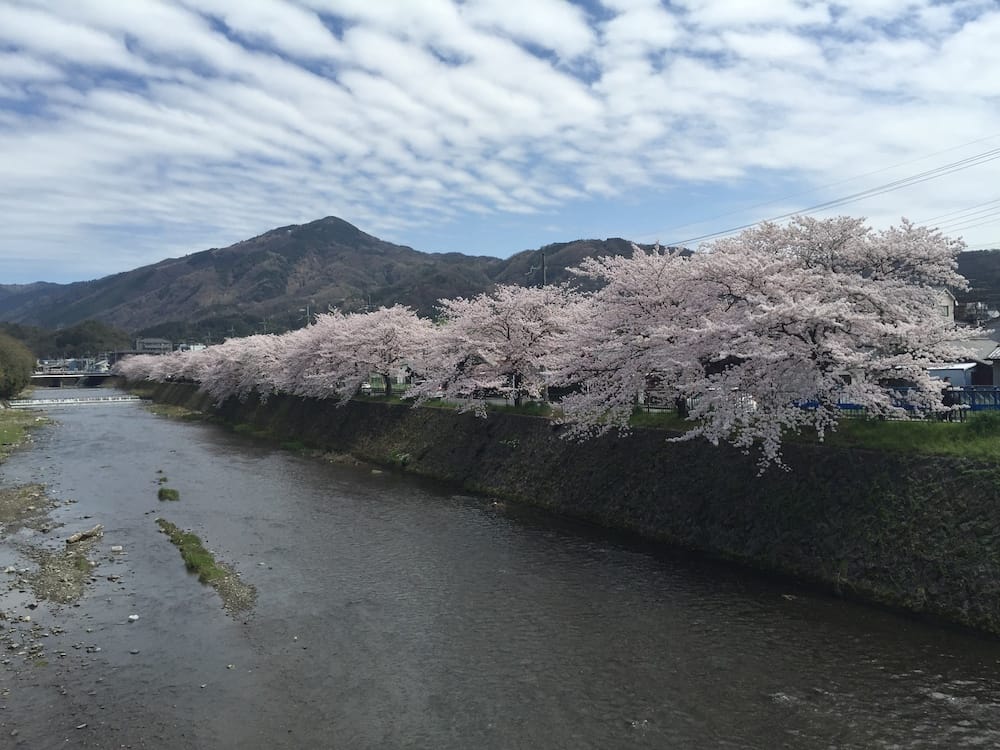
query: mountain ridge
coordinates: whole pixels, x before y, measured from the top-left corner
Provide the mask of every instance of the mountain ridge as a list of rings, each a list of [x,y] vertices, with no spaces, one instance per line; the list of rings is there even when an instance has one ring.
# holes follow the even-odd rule
[[[546,281],[553,284],[571,278],[566,269],[588,256],[628,253],[632,245],[623,239],[579,240],[519,252],[506,259],[457,253],[429,253],[386,242],[337,217],[329,216],[305,224],[281,226],[222,248],[210,248],[97,279],[66,284],[39,282],[23,285],[0,285],[0,321],[58,329],[92,319],[142,335],[159,335],[177,340],[218,340],[227,335],[244,335],[257,331],[278,331],[303,325],[307,307],[310,313],[335,307],[348,312],[397,303],[409,305],[422,314],[432,315],[438,299],[479,294],[498,283],[541,284],[541,254],[546,255]]]
[[[631,243],[621,238],[572,240],[518,252],[506,259],[457,253],[429,253],[382,240],[337,217],[330,216],[303,224],[278,227],[226,247],[203,250],[93,280],[61,284],[38,282],[22,285],[0,285],[0,321],[59,330],[91,319],[140,335],[162,336],[177,341],[218,341],[227,336],[280,331],[303,326],[308,314],[337,308],[349,313],[400,302],[424,315],[433,316],[438,299],[479,294],[498,284],[531,284],[572,282],[586,289],[589,283],[567,271],[588,257],[631,254]],[[1000,250],[961,253],[958,270],[970,279],[970,290],[956,294],[960,302],[982,300],[1000,308]]]

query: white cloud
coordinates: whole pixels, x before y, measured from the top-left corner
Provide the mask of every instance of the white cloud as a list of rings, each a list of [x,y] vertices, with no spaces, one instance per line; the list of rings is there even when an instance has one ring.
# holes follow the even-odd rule
[[[142,71],[146,68],[139,59],[129,53],[121,39],[77,23],[64,20],[56,15],[32,8],[9,5],[0,5],[0,41],[20,49],[61,61],[69,61],[88,66],[125,68]]]
[[[307,59],[337,57],[340,53],[338,40],[313,12],[281,0],[242,0],[237,3],[226,0],[181,0],[190,10],[206,14],[219,19],[231,30],[251,40],[262,40],[277,50]]]
[[[623,208],[614,235],[667,224],[661,216],[634,218],[647,193],[672,196],[656,210],[685,212],[699,195],[698,215],[731,214],[732,203],[757,204],[760,195],[739,198],[746,184],[808,187],[803,206],[987,149],[990,141],[916,160],[999,131],[997,86],[985,72],[1000,68],[1000,11],[981,0],[890,2],[687,0],[604,0],[602,7],[565,0],[405,0],[204,0],[10,0],[0,7],[0,211],[0,275],[25,251],[49,258],[67,247],[95,260],[93,276],[156,260],[189,242],[188,251],[241,239],[274,226],[336,214],[390,239],[442,249],[437,237],[454,237],[471,217],[531,231],[589,221],[591,207]],[[842,209],[890,222],[902,214],[932,216],[995,191],[987,165]],[[128,256],[98,255],[138,223]],[[716,220],[714,229],[754,215],[747,211]],[[1000,231],[988,226],[971,230],[983,243]],[[481,232],[461,244],[464,251],[489,238]]]
[[[11,53],[0,53],[0,80],[25,82],[32,81],[56,80],[63,77],[62,71],[56,66],[26,55]]]
[[[462,16],[474,25],[485,30],[493,30],[509,35],[517,40],[552,50],[564,58],[573,58],[591,50],[595,42],[595,35],[587,20],[586,14],[581,8],[563,0],[507,0],[503,4],[490,0],[469,0],[461,9]]]
[[[763,25],[774,25],[792,27],[815,24],[824,24],[829,22],[830,18],[828,3],[823,0],[818,1],[804,0],[769,0],[762,2],[755,0],[681,0],[680,5],[688,11],[691,20],[698,25],[708,27],[729,27]],[[888,0],[897,4],[897,0]]]
[[[818,45],[812,40],[798,36],[786,31],[779,30],[761,33],[727,32],[722,37],[725,49],[750,60],[757,60],[784,63],[789,63],[817,67],[824,63],[822,53]]]

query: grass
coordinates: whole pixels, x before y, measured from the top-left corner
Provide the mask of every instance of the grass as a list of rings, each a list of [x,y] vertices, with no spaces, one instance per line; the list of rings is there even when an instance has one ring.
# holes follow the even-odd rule
[[[953,455],[976,459],[1000,460],[1000,413],[969,414],[964,422],[948,422],[928,420],[898,421],[886,421],[855,419],[846,419],[841,421],[836,432],[827,436],[825,442],[836,447],[857,447],[890,452],[919,453],[938,455]]]
[[[30,410],[0,409],[0,459],[9,455],[12,449],[18,446],[24,441],[29,428],[42,424],[47,421]]]
[[[824,436],[824,444],[834,447],[853,447],[887,452],[957,456],[982,460],[1000,460],[1000,412],[983,412],[966,415],[965,422],[948,422],[931,419],[925,420],[895,421],[854,418],[844,418],[839,422],[837,430]],[[630,421],[630,426],[677,431],[684,431],[692,427],[692,423],[681,418],[672,410],[646,412],[637,408]],[[819,442],[815,434],[805,431],[798,435],[789,435],[785,439],[795,442]]]
[[[226,576],[227,572],[224,568],[217,564],[213,555],[205,549],[199,537],[193,533],[183,531],[174,524],[162,518],[157,518],[156,523],[180,551],[186,567],[190,571],[196,573],[200,582],[209,584]]]
[[[692,428],[693,423],[680,417],[675,410],[647,410],[639,408],[633,412],[629,423],[631,427],[649,428],[676,431],[685,431]]]
[[[205,415],[201,413],[181,406],[152,402],[145,405],[145,408],[155,415],[186,421],[201,421],[205,419]]]
[[[160,487],[157,494],[159,501],[180,501],[180,496],[179,491],[175,489],[167,487]]]

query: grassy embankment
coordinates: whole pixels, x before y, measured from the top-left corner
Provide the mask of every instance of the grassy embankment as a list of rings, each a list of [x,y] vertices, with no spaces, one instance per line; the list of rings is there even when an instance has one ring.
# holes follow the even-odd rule
[[[9,455],[12,450],[24,442],[28,429],[44,422],[44,418],[38,416],[30,411],[24,411],[12,409],[0,409],[0,460]]]
[[[834,447],[848,447],[893,452],[953,456],[982,460],[1000,460],[1000,413],[983,412],[975,414],[967,414],[964,422],[949,422],[930,419],[924,420],[894,421],[847,418],[841,420],[836,431],[825,436],[824,443]],[[638,411],[633,415],[632,426],[682,431],[690,425],[672,412],[652,412]],[[803,434],[791,436],[791,440],[806,442],[817,442],[816,434]]]
[[[850,447],[891,452],[954,456],[980,460],[1000,460],[1000,414],[985,413],[967,414],[964,422],[949,422],[933,420],[890,421],[844,418],[836,431],[826,436],[825,444],[837,447]],[[640,408],[631,416],[631,427],[680,431],[690,429],[691,423],[681,419],[674,410],[648,411]],[[545,403],[528,403],[519,407],[490,405],[489,413],[506,413],[553,418],[560,417],[558,408]],[[372,403],[395,404],[411,404],[399,392],[388,398],[377,394],[355,396],[356,400]],[[197,420],[205,417],[178,407],[163,407],[154,407],[160,414]],[[236,425],[234,430],[262,438],[271,438],[266,430],[247,425]],[[424,403],[423,407],[455,410],[455,403],[433,400]],[[790,441],[816,442],[817,437],[805,433],[789,436]],[[299,449],[306,447],[295,441],[289,441],[284,447]]]

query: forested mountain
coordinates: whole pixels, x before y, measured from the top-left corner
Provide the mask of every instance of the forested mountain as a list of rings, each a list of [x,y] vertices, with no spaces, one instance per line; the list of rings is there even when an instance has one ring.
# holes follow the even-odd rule
[[[225,248],[202,251],[92,281],[63,284],[0,285],[0,320],[56,329],[95,319],[137,334],[162,336],[176,340],[212,340],[264,330],[275,331],[302,326],[307,305],[311,312],[337,307],[347,312],[397,303],[411,306],[423,314],[432,315],[438,299],[474,295],[498,283],[542,284],[541,263],[544,252],[547,282],[556,283],[569,277],[565,269],[587,256],[627,253],[631,248],[626,240],[582,240],[519,253],[507,259],[451,253],[425,253],[378,239],[337,218],[329,217],[306,224],[282,227]]]
[[[961,253],[959,257],[959,272],[969,280],[970,290],[955,293],[959,302],[984,302],[989,308],[1000,309],[1000,249],[978,251]]]
[[[98,321],[89,320],[72,326],[54,330],[16,323],[0,323],[0,333],[5,334],[23,343],[37,358],[46,359],[89,357],[97,356],[104,352],[126,350],[132,347],[132,338],[127,332]]]

